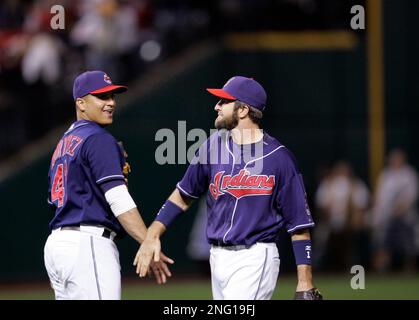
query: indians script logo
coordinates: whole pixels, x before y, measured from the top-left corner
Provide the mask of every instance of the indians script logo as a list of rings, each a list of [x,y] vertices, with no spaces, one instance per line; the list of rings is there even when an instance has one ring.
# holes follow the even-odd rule
[[[112,84],[111,78],[106,74],[104,74],[104,81],[108,83],[108,84]]]
[[[268,195],[272,194],[275,183],[275,175],[266,176],[268,175],[250,175],[249,171],[243,169],[237,174],[232,176],[230,175],[224,175],[224,171],[218,172],[214,178],[214,182],[210,184],[209,189],[214,199],[217,200],[219,196],[228,193],[235,197],[237,199],[247,196],[264,195]]]

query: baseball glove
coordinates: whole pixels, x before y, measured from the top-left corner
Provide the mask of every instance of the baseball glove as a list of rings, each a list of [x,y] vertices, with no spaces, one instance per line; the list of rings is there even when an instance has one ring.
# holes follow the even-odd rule
[[[128,156],[128,155],[123,145],[122,141],[119,141],[118,143],[120,146],[123,152],[124,158],[125,158],[125,162],[122,170],[124,175],[126,184],[128,185],[128,176],[131,171],[131,169],[130,165],[127,160]]]
[[[294,300],[323,300],[323,297],[319,290],[316,288],[312,288],[312,289],[305,291],[300,291],[295,293]]]

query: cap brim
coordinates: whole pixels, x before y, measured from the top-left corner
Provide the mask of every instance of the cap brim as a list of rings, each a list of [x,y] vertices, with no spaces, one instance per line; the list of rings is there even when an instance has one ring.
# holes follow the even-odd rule
[[[213,95],[223,99],[233,100],[237,100],[237,98],[231,95],[222,89],[215,89],[207,88],[206,90]]]
[[[126,91],[127,91],[128,88],[126,86],[116,85],[108,85],[110,86],[106,86],[100,89],[95,90],[90,92],[90,94],[99,94],[109,92],[122,93]]]

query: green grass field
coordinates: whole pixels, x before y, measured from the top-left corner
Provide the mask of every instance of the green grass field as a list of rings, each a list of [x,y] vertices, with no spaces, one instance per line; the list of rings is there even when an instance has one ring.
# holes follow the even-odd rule
[[[365,289],[353,290],[350,285],[350,275],[346,276],[317,276],[315,284],[321,289],[325,299],[342,300],[364,300],[371,299],[378,300],[419,299],[419,275],[408,275],[366,276],[365,283]],[[211,296],[210,281],[203,279],[194,279],[190,280],[172,279],[165,285],[159,285],[155,284],[150,280],[128,279],[123,281],[123,293],[122,298],[126,300],[210,300]],[[27,286],[21,286],[15,287],[11,285],[0,287],[0,300],[48,300],[54,298],[53,293],[48,284],[35,286],[30,284]],[[292,299],[296,283],[295,277],[286,276],[280,278],[275,292],[273,298],[275,300],[287,300]]]

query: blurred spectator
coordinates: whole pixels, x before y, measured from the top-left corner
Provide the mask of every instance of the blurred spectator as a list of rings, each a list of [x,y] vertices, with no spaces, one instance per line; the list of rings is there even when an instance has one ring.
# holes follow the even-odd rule
[[[350,164],[345,161],[339,161],[334,166],[329,174],[327,174],[321,182],[316,193],[315,198],[316,205],[319,215],[319,222],[314,234],[317,255],[318,259],[316,263],[319,268],[334,271],[343,271],[355,264],[360,264],[364,265],[368,264],[367,257],[369,253],[365,253],[365,246],[367,233],[366,226],[366,213],[369,203],[370,194],[364,182],[354,175]]]
[[[39,81],[46,85],[51,85],[57,82],[61,74],[61,55],[64,44],[62,44],[56,33],[51,32],[50,21],[51,17],[50,10],[50,3],[47,1],[35,2],[26,16],[23,26],[23,31],[28,35],[29,39],[22,57],[21,68],[24,81],[29,85],[34,84]]]
[[[135,49],[138,44],[139,37],[139,33],[136,7],[129,2],[120,3],[115,0],[95,0],[85,4],[81,11],[81,17],[75,24],[71,32],[70,36],[72,43],[76,46],[81,47],[84,54],[86,68],[90,70],[103,69],[114,75],[115,81],[122,81],[123,76],[121,74],[120,57],[130,51]]]
[[[36,35],[32,38],[24,55],[22,61],[22,74],[26,83],[31,84],[41,80],[44,84],[50,85],[56,83],[60,76],[61,63],[60,58],[60,50],[62,47],[58,39],[55,38],[46,33],[41,33]]]
[[[373,241],[374,254],[373,265],[376,271],[385,271],[392,269],[404,268],[406,270],[413,270],[415,265],[415,260],[417,249],[415,246],[415,230],[418,224],[418,213],[416,205],[416,201],[418,196],[418,183],[416,171],[408,164],[406,154],[401,149],[396,149],[389,152],[387,165],[379,176],[372,213]]]

